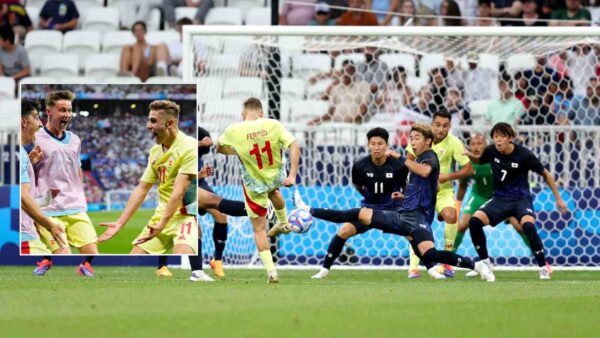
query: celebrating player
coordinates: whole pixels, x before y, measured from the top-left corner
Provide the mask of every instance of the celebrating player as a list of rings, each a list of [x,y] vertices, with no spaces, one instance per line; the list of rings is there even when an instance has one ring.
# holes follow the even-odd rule
[[[493,188],[492,199],[485,203],[471,218],[468,225],[474,246],[482,262],[489,267],[491,263],[488,254],[485,235],[483,230],[484,226],[489,224],[493,226],[509,217],[515,217],[521,225],[523,230],[529,241],[532,250],[539,267],[539,279],[550,279],[550,272],[546,266],[543,244],[535,228],[535,215],[533,209],[533,199],[529,189],[528,174],[530,170],[544,177],[545,180],[555,196],[557,208],[562,212],[566,212],[566,206],[559,193],[552,174],[544,167],[536,156],[528,148],[512,143],[516,133],[508,123],[496,123],[490,133],[494,144],[487,147],[479,157],[467,151],[467,155],[475,162],[482,164],[491,163],[493,178]],[[490,275],[494,281],[495,277],[490,271]]]
[[[379,210],[365,207],[347,210],[336,210],[312,208],[308,211],[315,217],[336,223],[347,222],[359,222],[367,227],[379,229],[384,232],[404,236],[408,239],[415,252],[423,261],[433,278],[445,278],[437,272],[434,263],[441,263],[475,270],[487,279],[490,275],[487,265],[480,262],[475,263],[467,258],[450,251],[440,251],[435,249],[433,235],[431,229],[436,201],[436,193],[438,185],[439,165],[435,152],[430,149],[434,138],[431,127],[423,124],[414,124],[411,129],[410,136],[410,143],[416,156],[415,160],[401,158],[409,171],[403,200],[398,211],[388,210]],[[396,158],[400,158],[399,153],[391,153]]]
[[[66,236],[65,242],[78,249],[80,253],[91,254],[98,254],[96,233],[90,219],[86,213],[87,205],[83,183],[83,176],[80,166],[81,141],[79,137],[70,131],[66,130],[72,119],[72,102],[75,96],[71,91],[53,91],[47,94],[45,102],[48,119],[45,127],[36,133],[35,145],[43,149],[44,156],[34,167],[37,183],[37,191],[43,191],[59,190],[57,196],[46,206],[42,208],[45,215],[50,217],[53,222],[59,224],[65,228]],[[54,241],[51,233],[46,228],[38,227],[40,236],[53,253],[58,254],[70,253],[69,248],[62,248]]]
[[[439,191],[437,192],[436,211],[446,223],[444,234],[444,250],[453,251],[455,237],[457,232],[458,214],[454,197],[454,189],[451,181],[461,179],[469,176],[473,174],[473,168],[468,158],[464,153],[464,147],[462,141],[449,133],[451,126],[451,115],[446,111],[439,111],[434,113],[431,125],[434,136],[434,141],[432,145],[432,149],[436,154],[439,160],[440,165],[439,186]],[[418,269],[419,259],[411,249],[410,259],[409,278],[415,278],[420,277]],[[451,266],[445,265],[442,272],[448,277],[454,277],[454,272]],[[407,149],[409,159],[414,159],[414,154],[410,145]],[[452,172],[452,168],[456,161],[462,168],[456,172]]]
[[[368,146],[370,154],[355,162],[352,168],[352,182],[357,190],[364,198],[361,202],[361,207],[365,207],[378,210],[396,210],[400,207],[401,185],[405,181],[401,177],[406,175],[406,171],[401,160],[387,156],[389,134],[384,128],[373,128],[367,134]],[[355,235],[363,233],[373,228],[357,222],[344,223],[337,233],[332,239],[327,250],[323,265],[319,272],[311,277],[315,279],[322,279],[327,277],[333,263],[339,256],[347,239]],[[302,201],[298,192],[295,191],[295,203],[298,208],[307,209],[306,204]]]
[[[287,221],[287,213],[283,197],[279,189],[281,185],[289,187],[295,184],[300,155],[300,145],[278,120],[263,118],[263,111],[261,101],[256,98],[248,98],[243,104],[242,116],[244,121],[228,127],[221,136],[217,144],[217,151],[226,155],[236,155],[241,160],[243,177],[243,188],[246,206],[246,210],[254,229],[254,236],[261,260],[268,274],[268,282],[277,283],[279,278],[273,262],[270,250],[270,244],[265,233],[267,222],[266,218],[268,201],[272,201],[278,223],[269,232],[270,236],[292,230]],[[288,176],[284,164],[283,149],[290,148],[291,169]]]
[[[197,153],[197,142],[195,138],[185,135],[178,127],[180,108],[176,103],[166,100],[157,100],[150,104],[147,128],[156,143],[150,151],[147,167],[138,185],[130,197],[123,212],[117,221],[99,224],[108,228],[99,238],[100,242],[108,240],[120,231],[140,206],[154,183],[158,182],[159,204],[154,214],[148,222],[147,226],[133,243],[132,254],[162,254],[171,249],[176,254],[195,254],[199,251],[197,247],[198,231],[196,214],[189,214],[184,207],[196,199]]]

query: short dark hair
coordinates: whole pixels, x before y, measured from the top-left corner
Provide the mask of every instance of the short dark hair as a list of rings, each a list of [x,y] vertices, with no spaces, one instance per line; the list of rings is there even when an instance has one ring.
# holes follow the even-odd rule
[[[7,26],[0,28],[0,37],[4,40],[9,40],[11,44],[14,44],[15,42],[15,34],[11,27]]]
[[[33,101],[25,99],[21,100],[21,118],[25,118],[29,116],[35,111],[39,111],[40,109],[40,105],[38,101]]]
[[[389,140],[389,134],[387,130],[383,128],[379,127],[376,127],[368,131],[367,136],[369,142],[371,138],[376,137],[380,137],[385,140],[387,144]]]
[[[178,20],[177,20],[176,24],[179,25],[183,26],[185,25],[189,25],[193,24],[193,21],[190,19],[186,17],[184,17]]]
[[[147,26],[145,22],[143,21],[137,21],[132,25],[131,30],[133,32],[135,27],[138,25],[141,25],[146,33],[147,31]]]
[[[449,119],[450,121],[452,120],[452,116],[451,115],[447,110],[441,109],[434,112],[432,118],[432,122],[436,117],[440,117]]]
[[[507,123],[503,122],[501,122],[494,125],[490,132],[490,137],[494,138],[493,137],[496,132],[497,133],[514,138],[516,134],[512,126]]]
[[[414,131],[421,133],[424,137],[426,139],[431,139],[433,143],[434,136],[430,125],[425,124],[421,123],[414,123],[411,127],[411,132]]]
[[[478,3],[479,6],[484,5],[489,6],[487,7],[491,7],[491,0],[479,0]]]

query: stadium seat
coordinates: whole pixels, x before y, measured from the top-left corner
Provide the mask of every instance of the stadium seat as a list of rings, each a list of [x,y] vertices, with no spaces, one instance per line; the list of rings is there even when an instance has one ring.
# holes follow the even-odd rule
[[[242,100],[247,98],[251,96],[256,97],[260,97],[262,92],[263,82],[262,78],[254,77],[234,77],[225,79],[223,89],[223,97],[227,99],[234,100]]]
[[[85,30],[94,30],[100,32],[101,34],[112,31],[119,30],[119,12],[116,8],[106,7],[98,7],[94,8],[89,8],[85,13],[82,24],[82,28]]]
[[[0,100],[0,111],[3,112],[3,117],[0,121],[0,126],[13,129],[17,128],[20,124],[19,120],[20,118],[20,99],[7,99],[5,100]]]
[[[420,60],[419,65],[420,74],[419,74],[422,79],[429,79],[429,71],[436,68],[441,67],[446,67],[446,62],[444,58],[443,54],[424,54]]]
[[[112,76],[105,79],[104,82],[112,84],[140,84],[142,83],[141,79],[135,76]]]
[[[261,0],[228,0],[227,3],[227,7],[240,9],[243,13],[247,13],[249,9],[254,8],[265,8],[269,10],[270,10],[270,6],[266,7],[265,5],[265,1]]]
[[[55,78],[48,76],[29,76],[31,77],[26,77],[20,80],[19,84],[21,85],[30,84],[54,84],[58,82]]]
[[[322,100],[303,100],[299,101],[294,101],[290,103],[290,121],[300,123],[306,123],[316,117],[322,116],[328,111],[329,107],[328,101]]]
[[[176,21],[183,18],[187,18],[193,20],[195,18],[198,8],[194,7],[176,7],[175,10],[175,17]]]
[[[78,65],[78,56],[73,54],[49,54],[44,56],[42,63],[41,70],[41,76],[48,76],[57,78],[66,77],[78,76],[79,72]]]
[[[36,71],[40,69],[44,56],[53,53],[60,53],[62,45],[63,36],[61,32],[46,30],[35,30],[27,33],[25,40],[25,45],[32,67],[32,72],[34,75]]]
[[[413,55],[404,53],[385,53],[380,55],[379,59],[387,65],[390,70],[399,66],[403,66],[408,76],[414,76],[416,72],[415,71],[416,66],[415,63],[415,58]]]
[[[179,77],[169,76],[154,76],[149,78],[148,78],[145,83],[148,84],[181,84],[183,80]]]
[[[354,64],[359,64],[357,63],[365,62],[365,57],[364,53],[343,53],[338,55],[335,59],[334,64],[334,68],[337,69],[341,69],[342,65],[345,60],[350,60],[354,62]]]
[[[223,100],[219,101],[206,102],[203,117],[202,121],[210,121],[213,123],[217,123],[221,124],[228,123],[233,123],[241,121],[241,113],[242,109],[241,104],[239,100]]]
[[[483,53],[479,55],[479,58],[478,67],[490,69],[499,72],[500,67],[500,63],[499,56],[496,54]]]
[[[150,44],[152,45],[156,45],[160,43],[165,43],[167,44],[173,41],[177,41],[180,40],[180,36],[178,32],[174,31],[152,31],[147,33],[146,37],[146,41]]]
[[[10,99],[14,99],[15,97],[15,81],[12,77],[0,76],[0,100]]]
[[[242,25],[243,20],[242,18],[243,16],[241,10],[237,8],[223,7],[213,7],[208,13],[205,19],[205,25]]]
[[[313,53],[309,53],[305,54],[297,54],[292,57],[292,68],[294,69],[294,73],[297,77],[306,79],[311,76],[320,73],[325,72],[329,72],[331,69],[331,58],[327,54]]]
[[[123,45],[135,43],[135,38],[130,31],[112,31],[110,32],[106,32],[102,40],[102,53],[121,55],[121,50]]]
[[[332,145],[337,145],[352,146],[357,145],[357,128],[349,128],[349,126],[355,126],[354,124],[344,123],[337,123],[327,122],[319,125],[313,135],[313,140],[315,144]]]
[[[406,83],[407,86],[410,87],[414,95],[417,95],[422,88],[428,83],[428,79],[420,77],[412,76],[407,76]]]
[[[118,73],[119,69],[119,56],[112,54],[97,54],[95,55],[91,55],[87,60],[85,68],[85,75],[91,77],[96,78],[99,82],[103,82],[108,77],[114,76]]]
[[[213,58],[207,62],[207,67],[208,71],[211,76],[216,76],[224,78],[228,77],[239,76],[239,61],[240,56],[236,54],[223,54]]]
[[[305,85],[305,81],[301,79],[295,78],[283,78],[281,85],[281,92],[283,99],[296,100],[303,100],[305,96],[305,92],[306,90]]]
[[[248,8],[244,9],[245,16],[244,21],[246,25],[262,25],[269,26],[271,23],[271,9],[266,7],[255,7],[253,8]]]
[[[39,27],[39,15],[42,7],[32,6],[29,5],[25,7],[26,11],[32,22],[32,24],[34,29],[38,29]]]
[[[197,87],[197,100],[202,103],[206,102],[215,101],[221,100],[223,91],[223,87],[224,83],[223,79],[218,77],[206,76],[208,77],[200,77],[196,79]]]
[[[93,31],[74,30],[66,33],[63,38],[63,53],[67,53],[77,55],[79,58],[79,68],[83,69],[86,61],[89,55],[99,53],[100,51],[100,33]]]
[[[222,42],[218,37],[214,36],[198,36],[194,37],[195,44],[201,44],[208,50],[210,54],[220,54],[223,48],[223,46]]]
[[[286,123],[289,122],[290,114],[290,101],[284,100],[281,101],[280,110],[280,119],[279,119],[282,123]],[[267,105],[267,102],[265,102],[265,105]]]
[[[223,45],[223,54],[242,54],[250,47],[253,37],[246,35],[244,36],[226,36],[228,37],[222,36],[220,38]]]
[[[513,74],[518,71],[523,70],[530,69],[534,68],[535,64],[535,59],[534,55],[530,54],[513,54],[506,59],[506,71],[511,74]]]
[[[308,85],[307,90],[307,98],[310,99],[320,100],[322,96],[330,85],[333,83],[333,79],[325,79],[319,81],[312,85]]]
[[[148,31],[157,31],[160,29],[160,25],[162,21],[161,13],[160,9],[156,8],[153,8],[150,12],[147,22]]]
[[[64,84],[93,84],[98,83],[97,79],[93,78],[94,77],[80,76],[77,76],[73,77],[60,77],[56,78],[58,79],[57,83]]]

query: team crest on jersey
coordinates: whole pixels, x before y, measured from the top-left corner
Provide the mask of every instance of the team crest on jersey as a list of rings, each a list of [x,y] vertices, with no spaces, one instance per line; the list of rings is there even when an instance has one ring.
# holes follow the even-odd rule
[[[443,156],[445,153],[445,149],[443,148],[439,148],[437,151],[437,152],[439,156],[439,157],[443,157]]]
[[[367,173],[367,177],[374,177],[374,174],[372,173]]]
[[[496,158],[494,158],[495,163],[500,163],[500,160]]]
[[[173,161],[174,160],[170,159],[169,158],[168,167],[172,167]]]
[[[386,178],[393,178],[393,173],[386,173]]]
[[[511,167],[514,168],[518,168],[518,163],[513,163],[515,162],[511,163]]]
[[[178,238],[178,240],[185,240],[185,236],[184,235],[180,235]]]

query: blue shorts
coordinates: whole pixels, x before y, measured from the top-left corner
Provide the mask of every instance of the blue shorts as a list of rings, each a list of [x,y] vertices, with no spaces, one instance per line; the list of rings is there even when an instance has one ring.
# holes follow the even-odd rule
[[[490,225],[494,226],[510,217],[515,217],[520,222],[521,218],[527,215],[535,217],[532,198],[525,198],[513,201],[501,199],[494,197],[481,206],[479,210],[485,213],[490,221]]]
[[[356,234],[361,234],[373,229],[373,227],[366,225],[363,224],[358,221],[354,221],[356,222],[349,222],[355,227],[356,231]],[[396,212],[399,207],[398,208],[392,209],[387,209],[387,211],[391,211]],[[373,209],[374,211],[378,209]]]
[[[210,192],[214,194],[215,193],[212,189],[208,184],[205,179],[202,179],[198,181],[198,187]]]
[[[370,227],[378,229],[384,232],[404,236],[412,236],[415,230],[425,230],[431,233],[431,224],[422,209],[416,209],[414,210],[407,210],[399,212],[398,211],[382,210],[373,210],[373,212]]]

